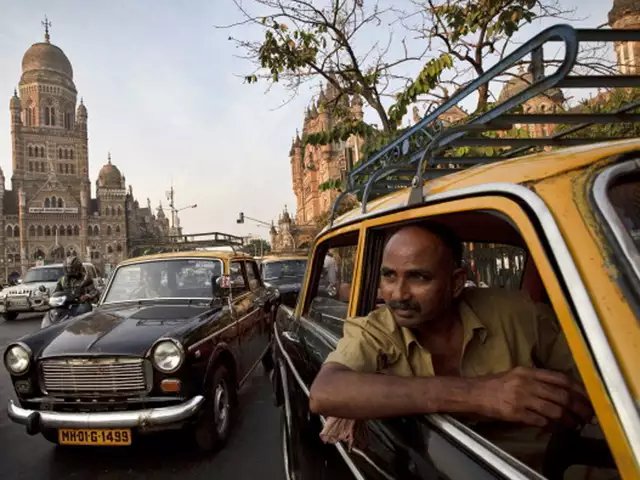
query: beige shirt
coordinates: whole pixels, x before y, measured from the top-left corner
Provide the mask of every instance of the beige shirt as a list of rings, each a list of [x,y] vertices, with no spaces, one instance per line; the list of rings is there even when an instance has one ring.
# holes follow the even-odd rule
[[[463,327],[463,346],[460,370],[461,377],[473,377],[504,372],[518,366],[543,368],[562,372],[579,379],[571,353],[554,314],[548,306],[534,303],[523,294],[499,289],[466,288],[459,302],[459,312]],[[329,355],[324,363],[339,363],[355,371],[403,376],[435,376],[431,353],[419,343],[411,330],[397,325],[390,310],[385,306],[375,310],[365,317],[352,318],[345,321],[343,336],[338,343],[336,350]],[[479,422],[472,427],[491,441],[534,468],[540,469],[549,433],[536,428],[498,422]]]

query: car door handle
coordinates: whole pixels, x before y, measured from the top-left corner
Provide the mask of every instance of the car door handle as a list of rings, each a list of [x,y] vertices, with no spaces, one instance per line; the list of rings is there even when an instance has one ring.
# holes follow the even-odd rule
[[[300,339],[297,333],[296,333],[289,331],[283,331],[282,334],[283,337],[290,342],[298,344],[301,343]]]

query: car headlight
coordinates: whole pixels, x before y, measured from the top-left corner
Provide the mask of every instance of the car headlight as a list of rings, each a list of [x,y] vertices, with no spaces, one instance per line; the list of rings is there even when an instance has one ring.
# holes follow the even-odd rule
[[[65,296],[59,296],[55,297],[50,297],[49,300],[49,305],[52,307],[60,307],[64,305],[66,301],[67,297]]]
[[[14,344],[7,349],[5,353],[4,360],[6,368],[13,374],[19,375],[25,373],[29,368],[31,361],[31,352],[27,346],[23,344]]]
[[[184,360],[184,350],[181,344],[174,340],[168,339],[159,341],[153,348],[152,353],[152,360],[155,367],[163,373],[173,373],[179,368]]]

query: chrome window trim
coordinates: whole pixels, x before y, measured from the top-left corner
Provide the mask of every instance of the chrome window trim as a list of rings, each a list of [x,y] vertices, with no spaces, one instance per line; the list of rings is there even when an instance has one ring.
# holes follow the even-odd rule
[[[189,346],[187,349],[190,352],[204,343],[218,336],[227,330],[233,327],[237,327],[239,323],[249,316],[254,314],[258,309],[254,309],[254,310],[240,318],[232,321],[232,322],[221,329],[216,331],[209,335],[201,339],[197,342]]]
[[[629,445],[637,463],[640,463],[640,413],[626,384],[623,376],[584,284],[562,235],[553,216],[541,198],[532,191],[521,185],[506,183],[489,183],[429,196],[423,206],[442,201],[482,194],[498,194],[514,196],[526,203],[537,216],[565,283],[570,286],[567,290],[583,327],[583,332],[602,377],[604,383],[613,403]]]
[[[640,159],[633,159],[607,168],[597,176],[593,186],[593,193],[595,202],[597,206],[609,227],[635,275],[640,280],[640,253],[626,229],[622,223],[618,214],[612,205],[607,195],[610,184],[618,177],[626,173],[630,173],[636,171],[640,171]]]

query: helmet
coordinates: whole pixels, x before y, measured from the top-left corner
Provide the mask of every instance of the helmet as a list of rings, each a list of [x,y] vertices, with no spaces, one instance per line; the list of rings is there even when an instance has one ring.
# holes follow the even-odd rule
[[[79,258],[74,256],[70,256],[65,259],[63,266],[64,274],[69,277],[78,278],[82,277],[84,274],[84,268]]]

